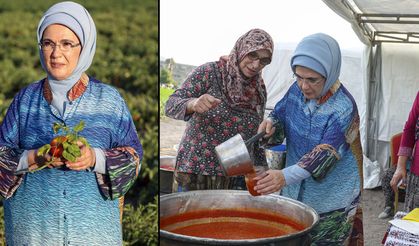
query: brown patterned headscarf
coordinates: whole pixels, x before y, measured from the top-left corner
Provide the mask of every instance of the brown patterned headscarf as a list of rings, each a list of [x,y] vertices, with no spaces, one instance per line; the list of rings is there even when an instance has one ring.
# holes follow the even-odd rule
[[[223,81],[223,92],[232,108],[242,111],[261,111],[266,101],[266,89],[261,75],[261,71],[255,76],[251,78],[245,77],[240,70],[239,65],[246,55],[251,52],[264,49],[269,51],[272,57],[273,49],[273,41],[270,35],[262,29],[252,29],[240,37],[237,41],[227,60],[220,58],[222,79]]]

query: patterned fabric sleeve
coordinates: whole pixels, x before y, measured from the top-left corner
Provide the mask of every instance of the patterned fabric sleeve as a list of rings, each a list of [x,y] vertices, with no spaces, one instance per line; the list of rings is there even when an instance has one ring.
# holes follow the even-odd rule
[[[207,92],[210,85],[211,80],[214,80],[213,76],[215,76],[216,63],[212,62],[211,63],[207,63],[198,67],[191,72],[183,83],[181,87],[174,92],[169,98],[166,104],[165,110],[165,114],[169,117],[175,119],[187,121],[190,119],[191,115],[186,115],[186,110],[187,102],[194,98],[197,98]]]
[[[339,159],[338,155],[333,147],[327,144],[322,144],[317,146],[310,152],[305,155],[299,160],[298,165],[306,170],[312,174],[312,176],[315,180],[319,180],[323,179],[326,175],[332,168]]]
[[[129,111],[124,101],[120,103],[123,105],[120,117],[120,124],[116,126],[118,130],[115,138],[119,139],[113,144],[113,148],[104,151],[106,158],[106,174],[96,173],[97,180],[100,188],[104,196],[110,199],[116,199],[124,195],[133,185],[138,175],[141,165],[143,154],[142,146],[137,135],[137,132]]]
[[[355,140],[359,140],[359,117],[357,111],[349,110],[340,115],[336,115],[336,118],[331,120],[331,123],[327,129],[321,142],[321,144],[317,145],[313,150],[302,157],[297,164],[311,173],[313,178],[316,180],[322,180],[335,166],[340,157],[344,155],[346,151],[350,151],[351,145]]]
[[[2,197],[6,198],[6,199],[12,196],[21,183],[23,179],[23,175],[16,176],[14,173],[16,171],[22,151],[21,151],[4,146],[0,146],[0,190]]]
[[[406,122],[404,127],[402,136],[401,143],[398,154],[400,156],[411,156],[415,142],[417,139],[416,135],[417,135],[416,131],[418,122],[419,110],[419,91],[417,94],[408,118]]]
[[[14,176],[14,172],[15,172],[19,163],[19,160],[23,151],[18,148],[18,119],[17,114],[18,97],[15,97],[10,106],[2,123],[0,127],[0,190],[1,194],[4,198],[8,198],[12,196],[21,183],[23,179],[23,175]]]
[[[136,178],[138,175],[141,164],[140,159],[134,148],[128,147],[122,147],[105,151],[106,159],[106,163],[107,175],[96,173],[97,180],[99,185],[102,192],[107,198],[111,199],[115,199],[120,197],[124,195],[134,183]]]

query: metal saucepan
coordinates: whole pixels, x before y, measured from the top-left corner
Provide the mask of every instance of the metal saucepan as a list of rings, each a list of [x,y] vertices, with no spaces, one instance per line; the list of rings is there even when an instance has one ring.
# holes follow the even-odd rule
[[[234,176],[243,175],[252,171],[253,169],[253,163],[250,157],[247,147],[264,136],[266,132],[262,132],[255,135],[249,139],[245,142],[240,134],[238,134],[217,146],[215,148],[216,153],[219,160],[224,171],[227,176]]]
[[[253,136],[245,142],[240,134],[238,134],[217,146],[215,148],[216,153],[219,160],[224,171],[227,176],[234,176],[243,175],[252,172],[253,168],[253,162],[250,157],[248,150],[249,146],[263,137],[267,133],[261,132]],[[275,123],[272,127],[277,127],[279,123]]]

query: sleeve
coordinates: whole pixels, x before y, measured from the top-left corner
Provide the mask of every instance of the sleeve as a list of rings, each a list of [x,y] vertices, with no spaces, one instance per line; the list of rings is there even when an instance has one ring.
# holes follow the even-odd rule
[[[96,173],[97,180],[100,188],[105,197],[109,199],[116,199],[124,195],[133,185],[139,173],[140,168],[143,155],[143,151],[142,146],[138,137],[136,129],[130,113],[124,101],[122,102],[123,108],[120,116],[119,125],[115,126],[117,130],[115,136],[115,140],[112,144],[112,148],[110,149],[103,150],[106,160],[105,167],[106,169],[104,174],[97,172]]]
[[[299,182],[311,176],[311,175],[309,172],[298,165],[292,165],[288,167],[287,167],[282,170],[285,180],[286,185],[291,185]]]
[[[296,165],[298,165],[310,173],[313,178],[318,181],[322,180],[335,166],[341,157],[344,156],[347,151],[350,151],[350,146],[355,140],[359,139],[359,116],[355,106],[350,110],[344,110],[339,114],[335,114],[330,118],[329,123],[321,140],[319,145],[315,146],[313,150],[303,156]]]
[[[419,113],[419,92],[418,92],[415,99],[407,120],[404,127],[399,150],[398,155],[401,156],[411,156],[416,139],[415,134],[416,136],[416,127],[418,119]]]
[[[215,72],[216,63],[207,63],[200,66],[193,70],[187,77],[180,88],[178,89],[171,95],[166,103],[165,110],[165,114],[169,117],[175,119],[187,121],[191,118],[191,114],[186,116],[187,103],[191,100],[199,97],[207,92],[211,84],[210,81],[215,76],[214,70]]]
[[[1,196],[7,199],[11,197],[17,189],[21,183],[24,175],[15,175],[14,172],[16,171],[23,152],[23,150],[19,148],[19,133],[18,129],[19,125],[18,108],[18,97],[15,97],[8,109],[3,121],[0,127],[0,188]]]

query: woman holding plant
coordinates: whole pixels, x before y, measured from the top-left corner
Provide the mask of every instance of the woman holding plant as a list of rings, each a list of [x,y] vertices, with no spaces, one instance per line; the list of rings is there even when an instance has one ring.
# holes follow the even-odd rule
[[[5,198],[4,203],[6,234],[6,244],[11,245],[122,245],[122,236],[118,204],[118,198],[124,195],[137,177],[142,156],[142,149],[132,119],[125,102],[116,89],[84,74],[93,60],[96,46],[96,31],[94,22],[85,8],[73,2],[63,2],[54,5],[45,13],[39,23],[37,31],[41,64],[46,73],[47,77],[31,84],[17,93],[0,127],[0,193]]]

